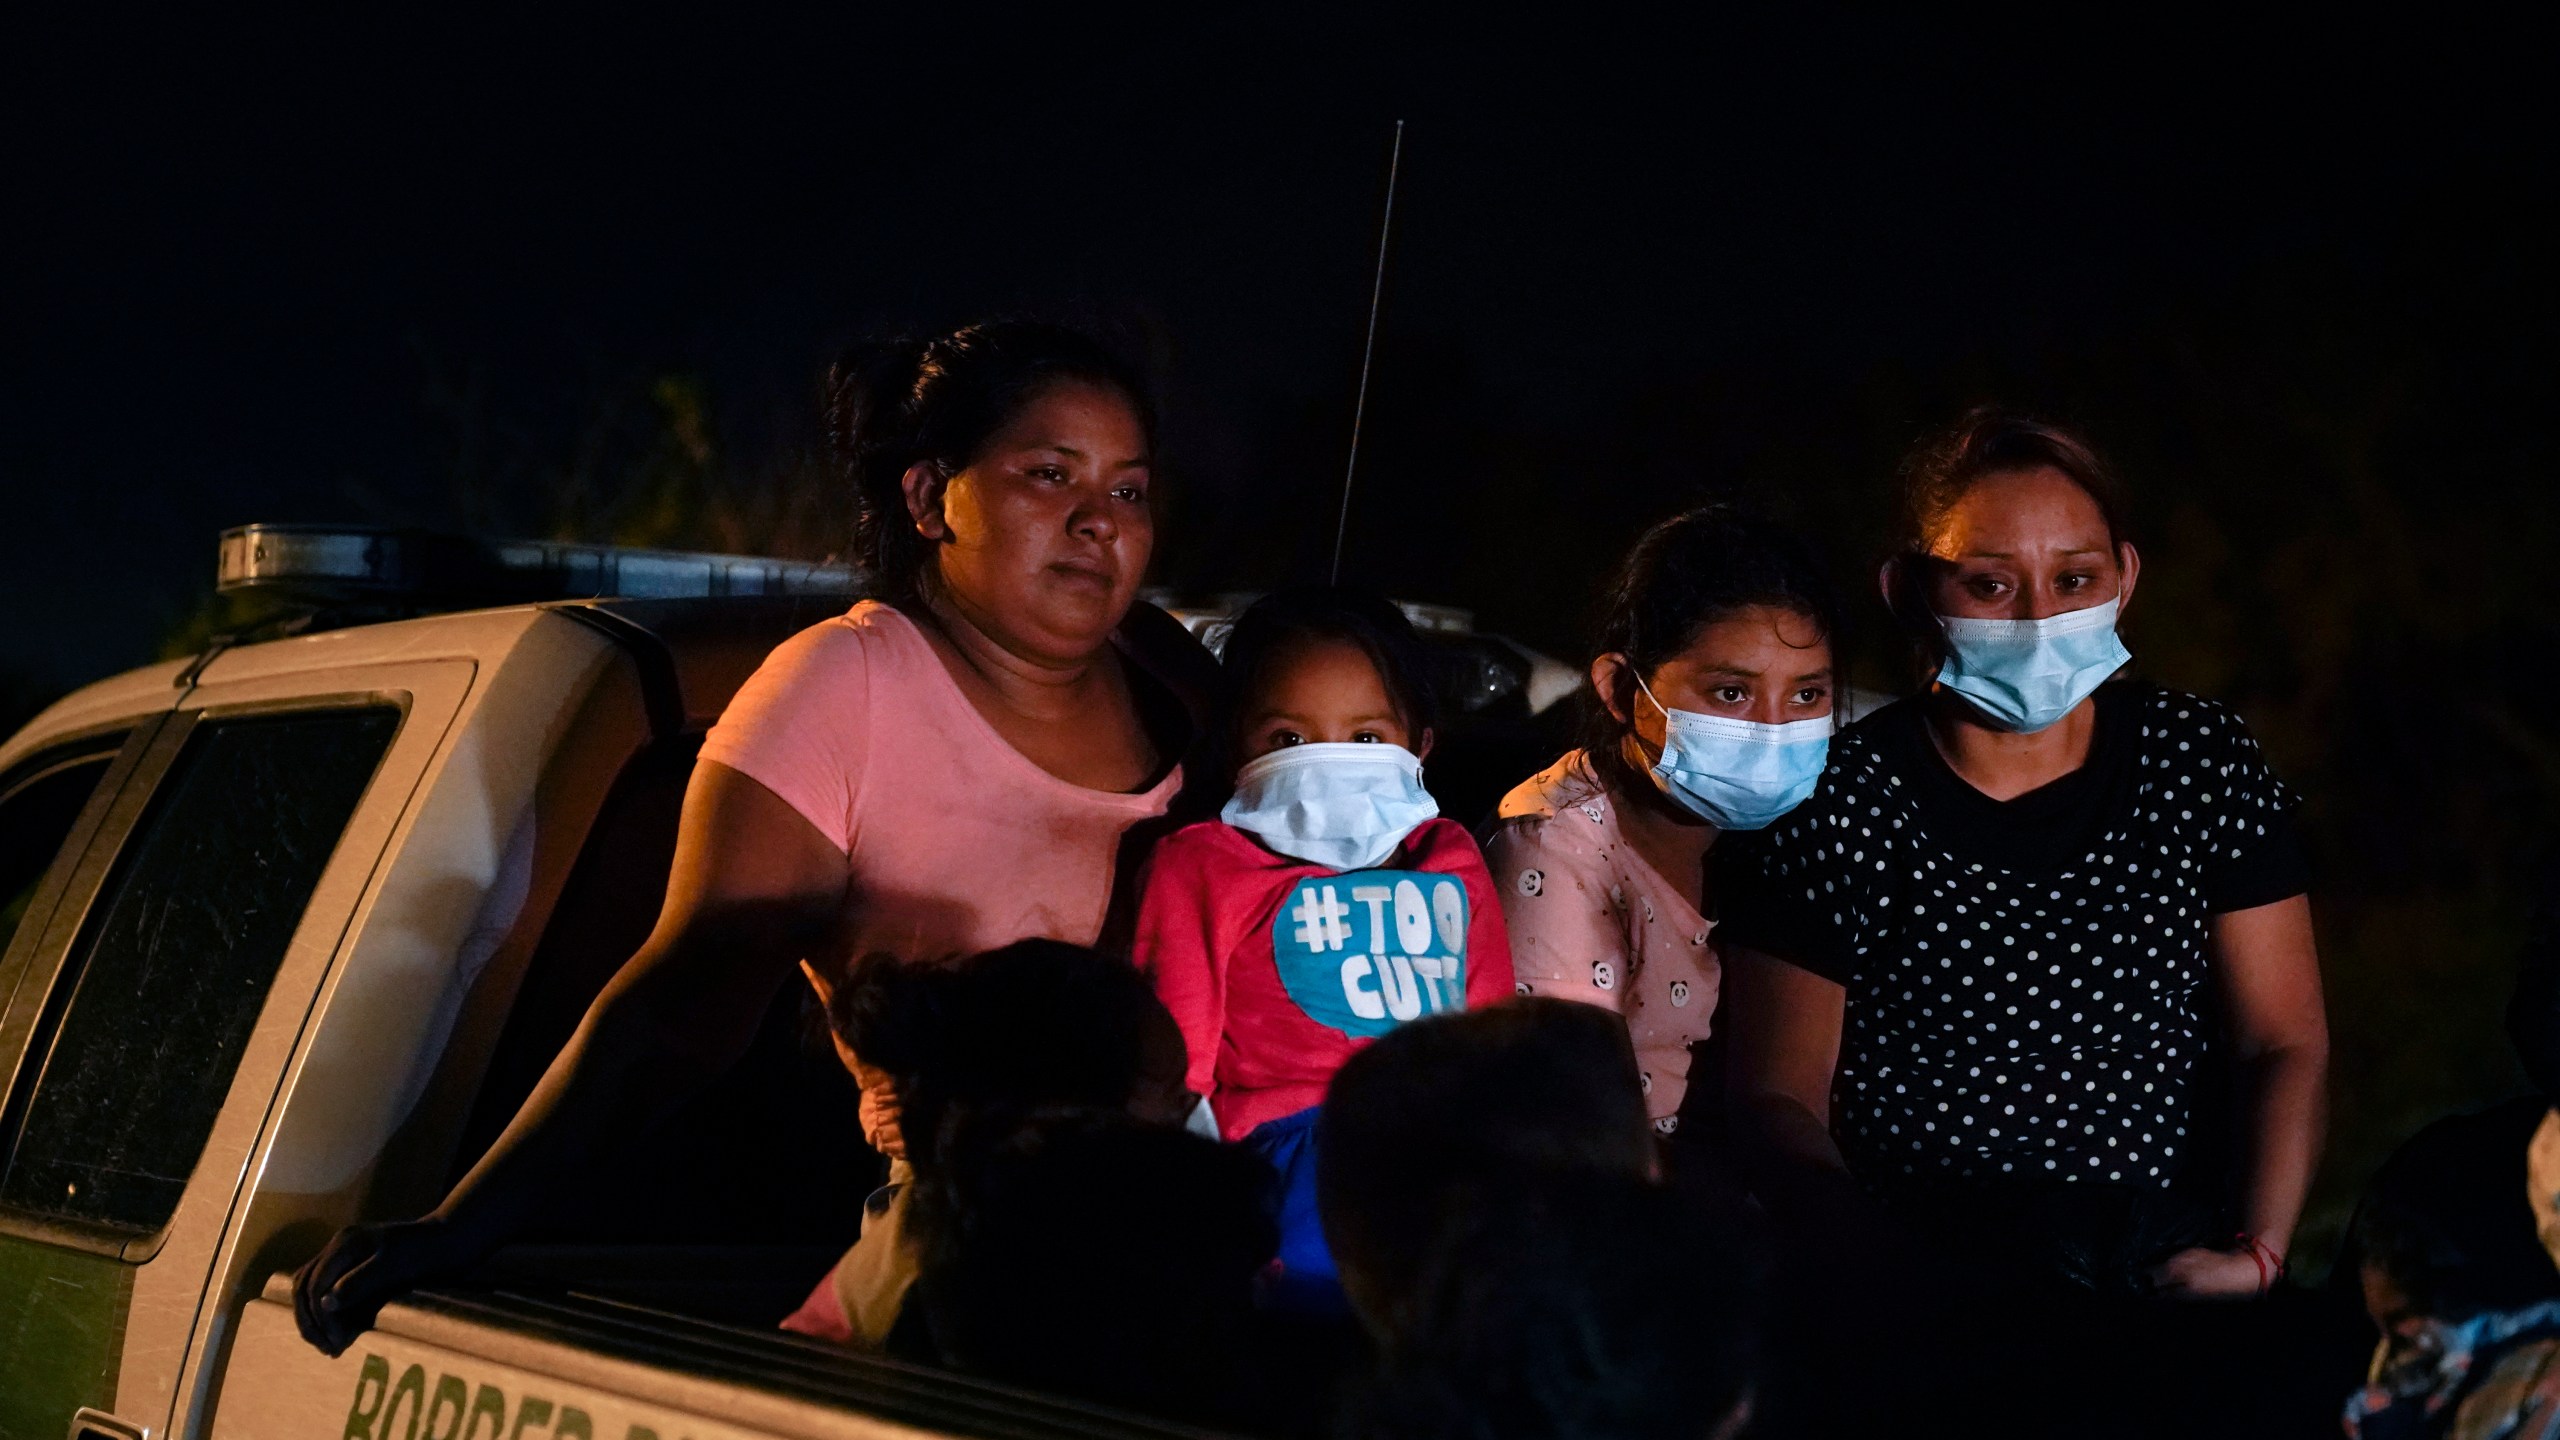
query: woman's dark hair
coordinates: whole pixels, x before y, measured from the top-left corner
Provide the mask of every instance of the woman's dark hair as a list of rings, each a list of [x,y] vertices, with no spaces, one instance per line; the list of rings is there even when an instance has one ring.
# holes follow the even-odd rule
[[[2125,511],[2120,490],[2111,470],[2084,439],[2063,427],[1995,406],[1979,406],[1967,412],[1956,424],[1924,440],[1908,455],[1901,472],[1898,542],[1906,552],[1925,552],[1932,532],[1975,482],[1987,476],[2045,468],[2056,470],[2088,493],[2102,513],[2112,544],[2126,536]]]
[[[830,1020],[847,1049],[889,1075],[899,1091],[901,1133],[913,1164],[928,1167],[948,1115],[962,1107],[1068,1105],[1114,1108],[1127,1105],[1142,1076],[1150,1027],[1170,1023],[1147,981],[1126,960],[1056,940],[1030,939],[955,961],[917,961],[877,953],[857,960],[830,995]]]
[[[1755,605],[1786,609],[1813,621],[1822,639],[1837,651],[1841,625],[1837,593],[1812,551],[1792,533],[1771,522],[1722,504],[1689,510],[1656,524],[1635,543],[1617,570],[1604,599],[1593,654],[1624,654],[1638,674],[1648,678],[1691,646],[1705,627]],[[1630,726],[1595,695],[1586,715],[1582,748],[1588,760],[1612,790],[1642,790],[1646,783],[1629,769],[1623,753]]]
[[[1046,388],[1061,382],[1084,382],[1117,391],[1129,401],[1152,448],[1157,424],[1150,390],[1138,370],[1089,335],[1069,327],[1029,321],[1003,321],[969,326],[929,340],[904,339],[858,347],[833,365],[827,382],[827,428],[835,462],[856,493],[859,509],[854,546],[873,593],[894,604],[916,601],[931,560],[930,543],[917,534],[906,506],[902,477],[917,463],[932,463],[947,476],[967,467],[988,440]]]
[[[1298,587],[1272,592],[1253,603],[1236,621],[1220,654],[1237,713],[1227,729],[1226,773],[1232,776],[1242,707],[1278,656],[1309,641],[1330,640],[1354,644],[1369,657],[1401,719],[1416,738],[1437,723],[1438,709],[1428,651],[1401,610],[1383,597],[1353,588],[1327,585]]]
[[[1992,405],[1969,410],[1955,425],[1925,439],[1910,452],[1901,469],[1894,544],[1895,576],[1889,603],[1900,623],[1928,646],[1939,644],[1939,632],[1926,590],[1926,558],[1934,532],[1974,484],[1988,476],[2051,468],[2089,495],[2101,513],[2112,546],[2121,545],[2129,533],[2123,495],[2111,469],[2082,437],[2062,427]]]

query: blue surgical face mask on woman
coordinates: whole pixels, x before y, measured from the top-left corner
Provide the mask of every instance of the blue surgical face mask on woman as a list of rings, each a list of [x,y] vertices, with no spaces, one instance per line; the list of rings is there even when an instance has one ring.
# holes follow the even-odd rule
[[[1966,699],[1995,729],[2034,734],[2058,722],[2131,658],[2116,633],[2121,596],[2101,605],[2033,620],[1991,620],[1939,616],[1948,649],[1936,682]]]
[[[1220,813],[1223,822],[1251,834],[1277,853],[1338,870],[1368,869],[1387,859],[1412,831],[1439,814],[1437,803],[1422,786],[1420,758],[1399,746],[1373,742],[1303,743],[1271,751],[1240,768],[1234,794]]]
[[[1651,768],[1650,775],[1667,796],[1697,816],[1725,830],[1744,831],[1762,829],[1803,803],[1813,792],[1824,769],[1833,722],[1830,715],[1781,725],[1663,707],[1639,674],[1639,690],[1667,719],[1661,757]]]

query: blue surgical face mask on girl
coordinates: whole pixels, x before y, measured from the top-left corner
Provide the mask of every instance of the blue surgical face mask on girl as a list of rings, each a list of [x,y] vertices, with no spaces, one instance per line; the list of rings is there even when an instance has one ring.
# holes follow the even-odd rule
[[[1420,758],[1402,747],[1376,742],[1305,743],[1274,750],[1243,766],[1220,818],[1278,853],[1337,870],[1366,869],[1385,861],[1413,831],[1439,814],[1438,806],[1422,784]]]
[[[1990,620],[1939,616],[1948,649],[1936,682],[1964,698],[1996,729],[2034,734],[2058,722],[2131,658],[2116,633],[2121,596],[2101,605],[2033,620]]]
[[[1663,707],[1639,674],[1639,689],[1667,718],[1661,757],[1651,768],[1651,776],[1666,795],[1698,817],[1725,830],[1744,831],[1762,829],[1803,803],[1816,787],[1825,766],[1834,721],[1828,716],[1780,725]]]

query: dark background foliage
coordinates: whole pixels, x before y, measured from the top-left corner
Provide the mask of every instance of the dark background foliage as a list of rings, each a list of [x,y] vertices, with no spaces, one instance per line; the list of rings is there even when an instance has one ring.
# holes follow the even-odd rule
[[[2490,15],[2261,23],[2228,11],[1818,7],[1610,29],[1559,12],[1519,27],[1314,6],[1170,25],[1132,14],[837,10],[715,19],[697,8],[467,21],[434,10],[321,18],[88,11],[19,18],[0,59],[8,222],[0,228],[0,479],[15,542],[0,572],[0,719],[223,624],[205,598],[214,530],[251,519],[357,519],[813,555],[840,550],[850,518],[814,454],[816,378],[833,347],[861,335],[1026,309],[1109,325],[1165,377],[1169,420],[1160,581],[1193,592],[1253,587],[1321,570],[1332,531],[1391,118],[1413,121],[1346,572],[1404,596],[1473,606],[1489,626],[1571,658],[1602,570],[1644,523],[1705,496],[1748,497],[1812,533],[1866,594],[1899,453],[1969,403],[1998,398],[2084,426],[2129,476],[2148,564],[2127,628],[2145,672],[2235,702],[2306,799],[2337,1037],[2338,1135],[2315,1220],[2334,1229],[2358,1176],[2424,1118],[2518,1084],[2495,1023],[2560,789],[2553,655],[2553,149],[2527,30]],[[1907,680],[1872,604],[1852,645],[1868,684]]]

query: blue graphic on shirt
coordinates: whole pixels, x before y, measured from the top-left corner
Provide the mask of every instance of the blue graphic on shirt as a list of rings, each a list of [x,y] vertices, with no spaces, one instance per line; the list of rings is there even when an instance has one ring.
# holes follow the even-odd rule
[[[1469,923],[1468,898],[1460,881],[1444,875],[1400,870],[1363,870],[1301,879],[1284,900],[1273,920],[1273,954],[1286,994],[1314,1021],[1352,1038],[1372,1038],[1422,1016],[1465,1009],[1465,954]]]

